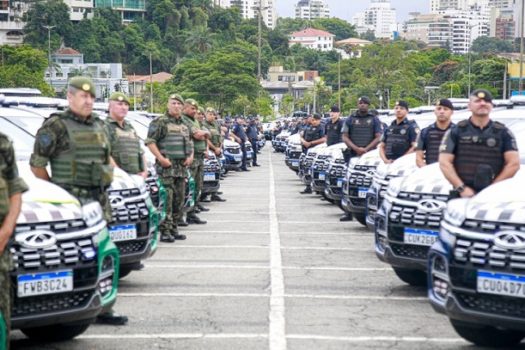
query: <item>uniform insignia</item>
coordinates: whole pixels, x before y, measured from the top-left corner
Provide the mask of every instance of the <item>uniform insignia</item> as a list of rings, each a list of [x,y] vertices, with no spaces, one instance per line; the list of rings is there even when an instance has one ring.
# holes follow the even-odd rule
[[[478,136],[473,136],[472,139],[473,142],[476,143],[480,140],[479,139]]]
[[[150,123],[149,127],[148,132],[149,135],[153,134],[157,131],[158,127],[159,126],[155,123]]]
[[[479,92],[477,95],[477,97],[481,99],[485,98],[485,96],[486,96],[484,92]]]
[[[369,125],[373,122],[372,121],[370,118],[367,122],[368,126]]]
[[[118,96],[118,101],[122,101],[125,99],[121,96]]]
[[[401,135],[405,135],[406,134],[406,130],[405,129],[401,129],[400,132]]]
[[[489,138],[486,142],[487,146],[490,147],[495,147],[497,143],[496,141],[497,140],[493,138]]]
[[[82,85],[82,90],[87,91],[91,90],[90,89],[90,85],[86,83]]]
[[[47,151],[49,147],[50,147],[52,143],[52,139],[50,135],[46,133],[42,133],[38,135],[38,141],[39,147],[43,150]]]
[[[445,151],[447,147],[446,144],[445,145],[444,143],[440,145],[439,150],[441,152]]]

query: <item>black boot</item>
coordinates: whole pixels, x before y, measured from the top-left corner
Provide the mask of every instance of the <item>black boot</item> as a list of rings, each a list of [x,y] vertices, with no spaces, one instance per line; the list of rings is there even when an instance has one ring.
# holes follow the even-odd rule
[[[187,222],[190,224],[206,224],[207,222],[207,221],[200,219],[195,213],[191,212],[187,214]]]
[[[163,242],[169,243],[173,243],[174,241],[173,237],[172,237],[171,233],[167,232],[162,232],[164,233],[161,233],[160,241]]]
[[[182,218],[178,220],[177,225],[183,227],[184,227],[188,226],[188,223],[183,219],[185,218]]]
[[[198,210],[202,212],[206,212],[210,211],[210,209],[205,207],[200,204],[196,204],[196,208],[200,209]]]
[[[345,213],[345,215],[341,216],[339,220],[339,221],[344,222],[352,221],[353,219],[353,215],[350,213]]]
[[[119,326],[126,325],[128,322],[128,317],[123,315],[119,315],[110,311],[98,315],[96,319],[96,323],[100,324],[113,325]]]
[[[186,239],[186,235],[180,234],[177,227],[175,227],[171,232],[171,237],[175,240],[184,240]]]
[[[220,197],[220,196],[214,193],[214,194],[211,195],[211,201],[224,202],[227,200]]]
[[[311,186],[306,186],[306,187],[302,192],[301,190],[300,194],[312,194],[312,191]]]

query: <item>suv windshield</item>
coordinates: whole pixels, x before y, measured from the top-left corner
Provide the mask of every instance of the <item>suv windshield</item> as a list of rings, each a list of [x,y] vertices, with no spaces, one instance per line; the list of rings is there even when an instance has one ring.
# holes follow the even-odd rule
[[[5,134],[9,136],[13,142],[14,147],[17,160],[28,160],[33,150],[34,138],[30,134],[9,122],[4,117],[0,117],[0,130]]]

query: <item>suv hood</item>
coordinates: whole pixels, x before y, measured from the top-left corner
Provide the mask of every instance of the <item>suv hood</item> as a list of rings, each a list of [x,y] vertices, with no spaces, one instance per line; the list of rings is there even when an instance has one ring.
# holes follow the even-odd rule
[[[355,164],[354,162],[355,165],[368,166],[376,166],[376,167],[383,163],[383,162],[380,157],[378,149],[374,149],[366,153],[359,158]]]
[[[240,146],[237,142],[229,140],[230,139],[225,138],[224,141],[224,147],[227,148],[240,148]]]
[[[376,173],[377,177],[381,178],[392,177],[397,177],[409,175],[418,169],[416,162],[416,157],[415,153],[410,153],[410,154],[403,156],[392,163],[389,164],[381,163],[378,165]]]
[[[403,178],[402,185],[401,183],[400,191],[405,192],[430,193],[438,195],[449,195],[450,190],[452,190],[452,186],[444,176],[440,168],[438,162],[415,170],[413,173]]]
[[[290,145],[294,145],[301,146],[301,142],[300,135],[298,133],[291,135],[288,139],[288,144]]]
[[[18,167],[21,175],[30,189],[22,195],[22,205],[21,212],[17,220],[17,224],[21,224],[82,219],[82,208],[79,201],[76,198],[60,187],[50,182],[36,178],[31,172],[27,162],[18,162]]]

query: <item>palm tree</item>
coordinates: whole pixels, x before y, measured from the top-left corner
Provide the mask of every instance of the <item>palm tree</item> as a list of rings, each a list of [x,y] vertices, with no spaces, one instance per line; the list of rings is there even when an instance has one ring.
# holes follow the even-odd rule
[[[78,67],[79,68],[74,68],[68,71],[68,77],[84,76],[88,77],[92,77],[92,75],[89,71],[88,68]]]
[[[186,46],[188,51],[192,51],[194,50],[200,53],[205,53],[211,49],[215,40],[216,34],[211,32],[210,29],[204,26],[198,26],[193,29],[189,34],[185,41]]]

